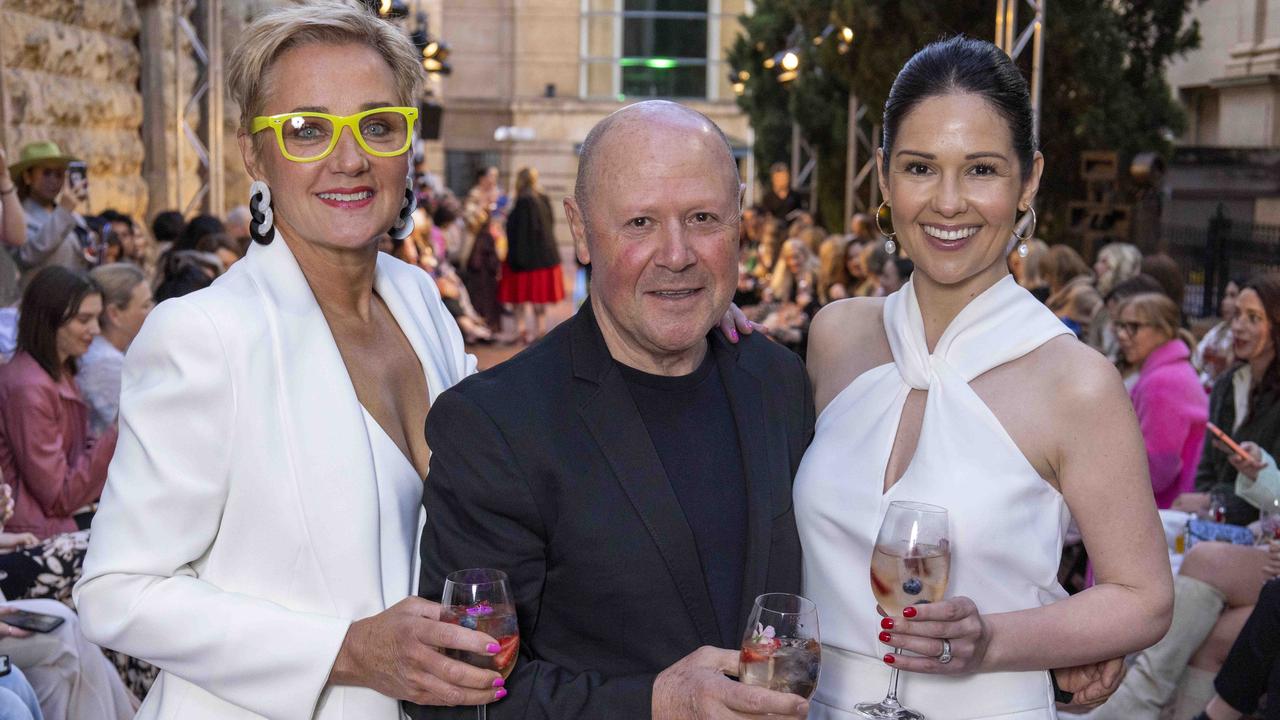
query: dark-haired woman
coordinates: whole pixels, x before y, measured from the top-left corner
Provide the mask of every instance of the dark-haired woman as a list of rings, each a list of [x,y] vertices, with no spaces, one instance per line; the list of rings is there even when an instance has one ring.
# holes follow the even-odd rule
[[[956,38],[926,47],[908,62],[895,81],[885,108],[880,184],[893,218],[894,239],[916,263],[910,282],[887,298],[856,298],[828,305],[812,324],[808,363],[820,416],[795,482],[796,517],[804,551],[805,594],[823,608],[823,669],[809,717],[816,720],[868,717],[855,706],[884,698],[891,667],[904,670],[897,690],[902,703],[929,718],[1043,720],[1057,717],[1049,669],[1080,704],[1105,698],[1123,655],[1154,643],[1168,628],[1172,578],[1148,479],[1141,434],[1121,381],[1108,361],[1070,336],[1068,329],[1009,275],[1005,257],[1014,244],[1032,235],[1015,236],[1019,214],[1029,212],[1044,165],[1032,130],[1028,87],[1009,57],[988,42]],[[948,508],[951,559],[946,599],[882,617],[869,579],[877,532],[890,501],[919,501]],[[1069,518],[1075,517],[1095,562],[1097,585],[1069,598],[1055,579]]]
[[[1233,370],[1219,377],[1211,391],[1209,420],[1241,443],[1254,443],[1273,457],[1280,457],[1280,363],[1276,363],[1276,349],[1280,341],[1280,276],[1269,275],[1246,283],[1236,301],[1236,313],[1231,325],[1235,357],[1240,364]],[[1195,480],[1196,492],[1183,495],[1175,503],[1173,508],[1192,512],[1208,510],[1210,492],[1218,491],[1225,500],[1226,522],[1245,525],[1258,518],[1258,509],[1234,493],[1238,473],[1244,468],[1234,454],[1214,443],[1210,437],[1206,442]]]
[[[15,492],[14,514],[4,528],[9,532],[29,532],[42,539],[78,529],[72,514],[99,497],[107,476],[107,467],[116,446],[117,430],[112,425],[98,439],[88,435],[89,410],[75,381],[77,362],[100,332],[98,319],[103,307],[101,291],[85,274],[52,265],[35,275],[23,294],[19,324],[17,351],[12,361],[0,368],[0,470]]]

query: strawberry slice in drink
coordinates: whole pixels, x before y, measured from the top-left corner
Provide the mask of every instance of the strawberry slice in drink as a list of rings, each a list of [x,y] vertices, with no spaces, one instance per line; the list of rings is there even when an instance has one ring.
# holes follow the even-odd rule
[[[500,673],[505,672],[514,661],[519,648],[519,635],[506,635],[497,639],[501,649],[493,658],[495,669]]]

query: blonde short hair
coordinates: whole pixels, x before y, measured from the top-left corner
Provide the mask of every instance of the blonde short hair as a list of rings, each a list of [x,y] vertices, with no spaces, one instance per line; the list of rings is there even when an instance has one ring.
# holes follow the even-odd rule
[[[262,114],[269,88],[265,80],[273,63],[286,50],[309,44],[362,44],[374,49],[386,62],[395,76],[399,103],[413,106],[422,87],[424,74],[419,55],[405,34],[390,23],[375,16],[372,11],[353,0],[313,0],[304,4],[284,6],[267,12],[249,24],[227,65],[227,82],[229,95],[240,107],[240,126],[247,131],[253,117]]]
[[[104,312],[107,307],[113,307],[122,308],[127,306],[132,298],[133,291],[139,285],[147,282],[144,272],[131,262],[118,262],[99,266],[90,271],[89,275],[102,289]]]

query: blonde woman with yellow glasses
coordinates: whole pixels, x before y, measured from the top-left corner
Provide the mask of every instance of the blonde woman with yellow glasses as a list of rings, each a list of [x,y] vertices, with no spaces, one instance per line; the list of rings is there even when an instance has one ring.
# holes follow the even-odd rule
[[[231,718],[397,720],[400,699],[427,704],[480,705],[504,696],[500,675],[445,658],[440,647],[494,654],[500,647],[490,636],[438,621],[439,606],[412,596],[420,503],[429,454],[422,429],[432,399],[475,369],[430,277],[376,249],[381,234],[408,235],[413,204],[407,179],[421,69],[413,47],[397,30],[357,5],[328,0],[274,11],[251,24],[228,65],[229,91],[241,110],[240,148],[252,183],[253,244],[247,256],[207,289],[160,304],[145,323],[124,364],[119,441],[76,596],[86,634],[95,642],[153,663],[163,671],[138,715],[145,719],[224,720]]]

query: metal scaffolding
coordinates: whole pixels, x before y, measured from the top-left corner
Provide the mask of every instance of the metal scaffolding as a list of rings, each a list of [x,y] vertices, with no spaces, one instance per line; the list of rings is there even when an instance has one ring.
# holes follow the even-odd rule
[[[1039,139],[1041,112],[1043,45],[1045,7],[1047,0],[998,0],[996,19],[996,33],[995,44],[1016,62],[1026,49],[1028,42],[1032,43],[1030,92],[1031,96],[1033,137]],[[1024,1],[1034,12],[1031,22],[1019,32],[1018,27],[1018,4]],[[1022,217],[1015,229],[1015,235],[1024,235],[1029,231],[1028,225],[1032,224],[1033,213],[1028,213]]]
[[[186,216],[199,209],[210,214],[221,216],[225,213],[223,150],[223,97],[222,0],[176,0],[173,21],[175,65],[175,127],[181,129],[189,147],[199,162],[202,179],[201,185],[187,201],[183,185],[184,143],[174,143],[176,158],[175,186],[178,205]],[[184,40],[190,44],[192,54],[199,66],[200,82],[189,94],[184,90],[181,71],[184,52]],[[203,40],[188,18],[197,8],[203,24]],[[187,119],[198,107],[203,121],[198,129],[191,126]]]
[[[880,135],[880,124],[867,122],[867,106],[860,104],[858,98],[851,92],[848,98],[848,109],[844,211],[844,233],[852,232],[852,215],[857,212],[873,213],[879,204],[878,171],[875,152],[878,146]],[[865,192],[867,199],[865,205],[862,196]],[[869,133],[863,128],[869,124]],[[859,165],[859,157],[864,158]]]
[[[1032,43],[1032,59],[1030,88],[1033,117],[1033,131],[1038,138],[1040,123],[1044,21],[1046,0],[997,0],[995,44],[1009,55],[1013,60],[1017,61],[1026,48],[1029,41]],[[1024,1],[1035,14],[1029,24],[1019,32],[1017,28],[1018,24],[1018,5]]]

